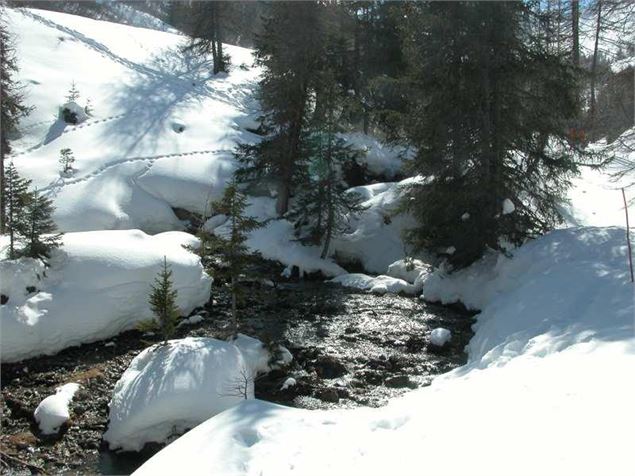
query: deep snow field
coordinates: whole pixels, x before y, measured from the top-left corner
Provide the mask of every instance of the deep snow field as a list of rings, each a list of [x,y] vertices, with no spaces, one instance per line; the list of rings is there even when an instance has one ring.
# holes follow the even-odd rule
[[[605,171],[587,169],[574,181],[569,203],[563,204],[566,226],[515,250],[510,257],[489,255],[466,270],[448,275],[419,261],[413,273],[404,268],[400,233],[409,223],[409,217],[389,217],[400,197],[397,181],[356,187],[368,208],[334,244],[339,261],[319,259],[319,249],[292,242],[292,224],[274,216],[272,197],[251,197],[249,212],[268,224],[251,235],[248,245],[268,259],[282,262],[287,274],[320,271],[335,282],[376,293],[401,292],[444,303],[461,303],[478,314],[465,365],[380,408],[307,411],[240,397],[215,407],[214,416],[176,440],[144,464],[135,474],[280,475],[360,474],[598,475],[633,474],[632,430],[635,426],[635,288],[629,278],[621,186],[633,183],[633,177],[611,180],[618,164]],[[2,306],[2,362],[11,362],[114,336],[148,317],[147,292],[164,254],[172,267],[183,316],[208,301],[211,282],[196,256],[180,245],[197,246],[177,208],[207,216],[209,200],[219,197],[236,166],[230,151],[239,143],[256,141],[258,106],[254,96],[258,73],[248,49],[226,46],[234,65],[229,73],[212,77],[210,63],[178,52],[184,38],[174,34],[37,10],[9,10],[9,27],[16,35],[17,55],[27,103],[36,107],[23,124],[24,135],[13,142],[15,167],[55,201],[57,225],[65,234],[63,248],[56,252],[44,278],[40,264],[27,260],[0,262],[1,292],[10,300]],[[212,379],[234,367],[237,374],[271,368],[260,342],[243,348],[226,343],[184,339],[162,357],[145,352],[137,356],[120,381],[110,409],[115,426],[107,437],[115,446],[135,448],[151,438],[167,439],[168,427],[202,422],[201,400],[217,406],[219,389],[202,369],[213,368]],[[366,136],[352,134],[348,140],[368,151],[368,167],[390,179],[400,176],[401,152]],[[90,97],[92,116],[78,126],[68,126],[56,117],[73,80],[80,92],[80,106]],[[74,392],[61,387],[42,426],[57,426]],[[68,146],[77,159],[71,176],[60,175],[59,150]],[[212,216],[205,228],[223,233],[223,220]],[[365,273],[347,274],[347,259],[361,263]],[[160,368],[162,385],[154,385],[145,372]],[[182,389],[200,398],[178,402]],[[610,151],[619,157],[634,152],[614,146]],[[151,404],[158,410],[144,413],[143,406]],[[25,296],[26,286],[37,288]]]

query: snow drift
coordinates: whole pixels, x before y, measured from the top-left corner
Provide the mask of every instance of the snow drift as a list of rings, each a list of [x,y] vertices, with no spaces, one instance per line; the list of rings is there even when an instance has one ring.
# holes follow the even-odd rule
[[[2,306],[2,362],[16,361],[42,354],[51,354],[67,347],[106,338],[133,327],[141,320],[151,318],[152,314],[147,302],[150,289],[165,255],[173,273],[174,288],[178,291],[177,307],[185,314],[208,301],[212,279],[206,275],[198,257],[185,249],[184,245],[197,246],[197,239],[183,232],[168,232],[151,236],[137,230],[122,231],[101,231],[65,234],[63,238],[63,248],[54,252],[50,261],[51,267],[46,270],[39,261],[25,258],[15,261],[0,261],[0,292],[8,297],[8,302]]]

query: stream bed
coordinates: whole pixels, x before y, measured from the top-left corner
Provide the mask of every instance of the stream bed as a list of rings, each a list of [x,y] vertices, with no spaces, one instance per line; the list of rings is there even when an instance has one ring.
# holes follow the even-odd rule
[[[245,299],[240,309],[240,332],[266,340],[275,340],[286,346],[295,358],[289,368],[274,371],[256,381],[256,398],[305,409],[376,407],[383,405],[391,398],[428,384],[434,376],[464,364],[467,359],[464,349],[472,335],[472,315],[457,309],[425,303],[416,298],[389,294],[375,295],[319,281],[300,281],[274,284],[268,281],[252,281],[245,286]],[[108,405],[113,387],[136,354],[159,339],[133,330],[108,340],[67,349],[55,355],[36,358],[18,363],[2,365],[2,433],[0,440],[3,474],[67,473],[74,474],[130,474],[162,446],[149,444],[141,453],[117,453],[109,451],[101,440],[107,425]],[[79,382],[82,386],[71,404],[72,419],[59,436],[51,439],[40,435],[32,419],[33,411],[42,399],[55,392],[55,387],[68,382]],[[230,317],[229,297],[222,286],[215,286],[211,303],[199,312],[205,318],[199,323],[178,327],[177,337],[193,336],[228,337]],[[429,332],[437,326],[452,330],[452,340],[440,350],[428,343]],[[292,376],[297,384],[282,390],[283,383]]]

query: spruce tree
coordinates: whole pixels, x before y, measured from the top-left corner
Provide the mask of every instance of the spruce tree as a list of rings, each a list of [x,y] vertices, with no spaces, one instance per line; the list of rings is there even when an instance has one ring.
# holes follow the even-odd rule
[[[190,42],[186,49],[190,49],[202,54],[212,54],[213,66],[213,73],[226,72],[229,61],[229,57],[223,53],[223,13],[231,6],[226,2],[216,1],[202,2],[193,2],[189,4],[179,3],[174,5],[173,10],[173,14],[180,15],[184,20],[186,24],[186,30],[190,37]]]
[[[526,238],[545,232],[561,220],[558,205],[577,167],[566,134],[566,126],[577,110],[577,70],[561,57],[548,51],[544,39],[536,35],[531,23],[536,14],[521,2],[431,3],[408,3],[406,22],[403,27],[403,37],[410,73],[404,86],[409,98],[409,112],[403,124],[406,137],[417,149],[412,171],[428,178],[407,189],[404,205],[417,219],[418,225],[407,237],[418,248],[426,248],[446,255],[451,263],[462,267],[476,260],[487,248],[504,250],[506,242],[519,244]]]
[[[239,190],[238,182],[234,179],[227,187],[222,198],[212,203],[212,209],[215,214],[222,214],[228,216],[228,232],[226,236],[220,236],[204,234],[199,252],[203,255],[213,255],[219,258],[224,266],[216,270],[214,274],[229,283],[232,300],[232,333],[235,338],[238,332],[237,303],[242,294],[239,284],[239,279],[251,257],[248,249],[245,243],[248,237],[248,233],[262,225],[252,217],[245,216],[245,209],[247,205],[247,196]]]
[[[68,92],[66,98],[66,102],[75,102],[79,99],[80,95],[79,90],[78,90],[74,81],[72,81],[71,87]]]
[[[176,305],[176,301],[178,294],[177,290],[173,289],[172,275],[172,271],[167,263],[167,258],[164,256],[162,267],[158,274],[152,287],[149,302],[152,311],[155,317],[155,321],[151,323],[144,323],[141,327],[147,329],[154,328],[159,330],[163,339],[164,345],[174,334],[179,313],[179,310]]]
[[[52,218],[53,208],[51,200],[40,194],[36,189],[31,193],[25,208],[24,229],[25,247],[19,254],[37,259],[44,259],[50,257],[51,251],[61,245],[61,233],[57,233],[57,228]]]
[[[345,98],[341,89],[335,81],[334,74],[328,70],[321,74],[321,86],[318,94],[320,107],[307,130],[307,137],[304,141],[304,152],[309,165],[305,181],[298,195],[298,200],[291,217],[298,219],[301,234],[305,234],[314,243],[322,245],[321,258],[327,258],[332,238],[344,229],[345,224],[350,216],[362,210],[359,194],[348,192],[342,177],[342,171],[345,165],[354,161],[359,157],[360,153],[349,146],[338,135],[342,130],[340,124],[345,102]]]
[[[14,78],[18,70],[14,50],[13,42],[6,24],[4,7],[0,2],[0,185],[0,233],[5,233],[7,224],[6,210],[7,204],[7,192],[4,188],[4,184],[8,183],[5,179],[5,159],[11,152],[9,138],[16,133],[19,120],[31,111],[23,102],[23,97],[20,91],[20,86]]]
[[[27,208],[32,197],[29,192],[29,188],[31,181],[20,177],[13,163],[10,163],[6,170],[3,180],[2,189],[5,202],[6,218],[5,229],[9,236],[9,251],[8,255],[10,259],[16,259],[19,255],[17,247],[17,243],[27,236],[28,231]]]
[[[65,148],[60,150],[60,157],[59,162],[62,166],[63,173],[67,173],[73,170],[73,166],[72,166],[75,161],[71,148]]]
[[[264,23],[262,32],[256,39],[256,63],[263,68],[259,92],[263,112],[261,130],[267,137],[255,146],[245,146],[240,150],[239,157],[242,166],[239,175],[240,181],[271,181],[276,185],[277,191],[276,211],[280,217],[288,211],[289,201],[299,177],[304,173],[302,155],[302,137],[310,112],[309,100],[315,89],[315,81],[324,61],[324,47],[326,39],[324,17],[326,5],[315,2],[272,2],[270,6],[271,11]]]

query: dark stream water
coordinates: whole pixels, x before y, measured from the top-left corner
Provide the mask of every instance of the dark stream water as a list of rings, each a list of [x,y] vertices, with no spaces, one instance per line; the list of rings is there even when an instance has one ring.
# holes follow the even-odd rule
[[[463,364],[467,360],[463,350],[471,336],[472,316],[461,311],[424,303],[416,298],[391,295],[372,295],[321,282],[285,283],[272,287],[254,282],[247,286],[247,295],[241,310],[241,331],[246,334],[279,341],[293,353],[294,361],[290,368],[272,372],[256,382],[256,398],[302,408],[350,408],[360,406],[381,406],[391,398],[429,383],[434,376]],[[133,357],[154,341],[134,330],[109,340],[72,348],[56,354],[2,367],[2,431],[0,447],[4,455],[2,470],[14,474],[29,474],[43,470],[50,473],[69,472],[75,474],[129,474],[159,449],[159,445],[151,446],[141,453],[115,453],[107,450],[100,439],[107,426],[108,404],[113,387]],[[32,411],[42,398],[53,393],[56,386],[71,381],[81,382],[82,386],[71,405],[73,418],[60,437],[48,439],[39,434],[31,419]],[[205,319],[201,323],[179,327],[178,337],[193,336],[226,337],[229,326],[229,298],[221,289],[215,289],[214,303],[204,310]],[[441,350],[428,344],[430,330],[440,326],[452,329],[452,341]],[[282,391],[282,383],[291,375],[298,383]]]

